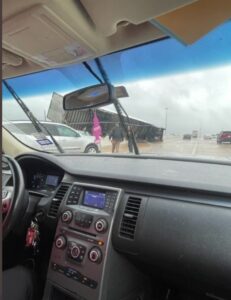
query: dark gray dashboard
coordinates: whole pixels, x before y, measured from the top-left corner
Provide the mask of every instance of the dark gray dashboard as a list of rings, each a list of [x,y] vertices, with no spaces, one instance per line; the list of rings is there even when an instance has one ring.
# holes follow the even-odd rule
[[[165,158],[138,157],[132,156],[122,157],[120,156],[114,157],[99,155],[53,155],[35,152],[30,154],[32,156],[43,158],[55,164],[61,168],[66,172],[70,174],[75,175],[123,181],[130,181],[134,182],[155,184],[159,185],[210,191],[212,192],[231,193],[231,163],[227,162],[215,162],[172,159]]]
[[[62,181],[70,185],[77,181],[93,185],[97,184],[121,189],[123,193],[115,213],[115,218],[112,233],[112,241],[114,249],[126,256],[134,263],[145,267],[144,269],[154,276],[161,277],[167,277],[185,284],[203,290],[203,292],[228,299],[231,293],[231,164],[214,162],[184,161],[159,158],[107,157],[99,155],[80,155],[76,156],[60,155],[56,156],[42,153],[32,153],[18,157],[18,160],[40,158],[44,163],[49,162],[65,172]],[[135,211],[130,212],[129,201],[131,201]],[[135,225],[131,222],[135,216]],[[129,226],[133,228],[131,235]]]

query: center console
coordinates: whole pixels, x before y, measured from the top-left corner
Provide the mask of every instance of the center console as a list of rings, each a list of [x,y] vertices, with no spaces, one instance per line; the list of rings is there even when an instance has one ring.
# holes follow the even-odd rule
[[[50,260],[44,297],[43,300],[54,299],[58,299],[57,295],[52,297],[52,293],[57,293],[57,288],[65,294],[66,299],[90,300],[102,299],[102,290],[106,280],[105,269],[109,259],[109,250],[111,246],[111,234],[115,211],[122,194],[122,190],[117,188],[74,182],[71,186],[67,195],[60,207],[61,212],[57,227]]]

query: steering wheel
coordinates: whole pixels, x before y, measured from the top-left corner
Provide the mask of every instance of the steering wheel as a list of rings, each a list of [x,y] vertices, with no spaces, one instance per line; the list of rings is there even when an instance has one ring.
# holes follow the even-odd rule
[[[26,193],[25,192],[25,188],[24,177],[21,168],[18,163],[15,159],[11,157],[6,155],[2,155],[2,229],[3,239],[13,230],[14,230],[21,220],[26,209],[29,201],[27,197],[25,197]]]

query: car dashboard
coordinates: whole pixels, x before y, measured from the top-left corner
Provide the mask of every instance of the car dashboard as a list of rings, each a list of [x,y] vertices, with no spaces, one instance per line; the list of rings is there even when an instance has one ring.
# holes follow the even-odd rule
[[[148,282],[169,282],[174,286],[192,289],[208,297],[219,297],[226,300],[231,294],[231,282],[230,278],[231,266],[231,240],[230,236],[231,220],[231,168],[229,163],[176,160],[167,158],[106,157],[102,155],[53,155],[41,153],[31,153],[16,157],[23,170],[27,188],[31,197],[37,196],[36,213],[41,215],[40,221],[44,228],[48,228],[53,232],[51,249],[49,255],[43,299],[78,299],[82,300],[99,299],[138,299]]]

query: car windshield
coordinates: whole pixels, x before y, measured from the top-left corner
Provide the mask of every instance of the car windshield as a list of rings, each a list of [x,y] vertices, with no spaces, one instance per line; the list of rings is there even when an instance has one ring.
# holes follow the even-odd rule
[[[104,56],[100,58],[110,80],[114,86],[124,86],[128,93],[128,97],[120,98],[120,102],[129,116],[129,120],[123,115],[124,120],[128,130],[132,130],[141,155],[148,154],[162,156],[196,157],[218,159],[231,159],[231,124],[230,120],[231,110],[230,92],[231,82],[231,21],[228,21],[211,32],[193,44],[187,46],[172,38],[167,38]],[[105,153],[134,154],[133,144],[121,125],[113,104],[101,108],[78,111],[63,111],[63,95],[78,89],[99,83],[95,77],[81,64],[73,64],[66,66],[6,80],[35,116],[47,128],[65,152],[72,153]],[[59,152],[46,130],[39,133],[7,89],[3,85],[3,126],[21,142],[36,150],[50,152]],[[95,61],[91,59],[88,63],[94,71],[100,77]]]

